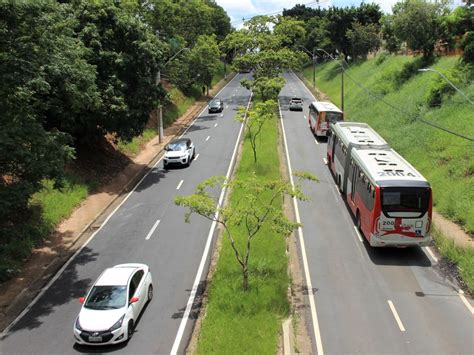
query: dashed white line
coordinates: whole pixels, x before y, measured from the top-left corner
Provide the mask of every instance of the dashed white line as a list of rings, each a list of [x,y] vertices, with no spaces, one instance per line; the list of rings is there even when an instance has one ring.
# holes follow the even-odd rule
[[[318,144],[319,146],[319,143],[316,138],[314,140],[317,146]]]
[[[398,314],[392,301],[390,300],[387,301],[392,312],[395,318],[400,330],[403,332],[405,332],[405,329]]]
[[[179,190],[182,185],[184,181],[185,180],[181,180],[178,185],[177,184],[176,190]]]
[[[303,115],[304,119],[305,121],[306,119],[306,115]]]
[[[338,194],[342,196],[340,189],[339,191],[339,186],[336,184],[334,184],[334,188],[335,187]]]
[[[468,301],[464,295],[464,292],[462,290],[458,290],[458,295],[461,299],[462,301],[471,313],[472,314],[474,314],[474,308],[472,306]]]
[[[215,123],[214,127],[217,127],[218,125],[218,123]]]
[[[204,140],[207,141],[210,139],[210,136],[209,136]]]
[[[198,153],[194,158],[193,160],[196,161],[198,158],[200,154]]]
[[[358,238],[360,241],[361,242],[363,242],[363,240],[357,227],[358,226],[354,226],[354,229],[356,233]]]
[[[327,159],[325,158],[323,158],[323,161],[326,166],[328,163]]]
[[[157,220],[147,235],[145,239],[148,240],[149,240],[152,235],[158,226],[160,222],[160,220]]]

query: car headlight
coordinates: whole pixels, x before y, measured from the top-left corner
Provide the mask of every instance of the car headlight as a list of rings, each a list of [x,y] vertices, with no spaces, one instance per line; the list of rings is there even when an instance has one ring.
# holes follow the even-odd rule
[[[110,332],[111,330],[111,332],[116,330],[120,328],[121,328],[123,320],[125,316],[125,313],[109,330]]]
[[[81,326],[80,327],[79,317],[77,317],[75,324],[75,328],[80,331],[82,332],[83,330]]]

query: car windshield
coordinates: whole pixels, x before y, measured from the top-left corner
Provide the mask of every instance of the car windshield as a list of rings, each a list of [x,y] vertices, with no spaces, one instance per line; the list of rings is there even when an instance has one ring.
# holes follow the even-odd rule
[[[126,295],[126,286],[94,286],[90,293],[88,298],[84,306],[85,308],[97,310],[116,309],[122,308],[126,303],[127,298]]]
[[[212,101],[211,101],[210,105],[213,106],[219,106],[220,104],[220,100],[214,100]]]
[[[186,150],[186,143],[184,142],[179,142],[175,143],[170,143],[167,148],[167,151],[182,151]]]
[[[292,103],[301,103],[302,101],[302,99],[298,98],[293,98],[291,99]]]

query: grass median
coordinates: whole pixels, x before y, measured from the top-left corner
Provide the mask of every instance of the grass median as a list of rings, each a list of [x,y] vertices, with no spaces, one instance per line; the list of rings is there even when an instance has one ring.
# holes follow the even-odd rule
[[[274,235],[268,227],[264,227],[253,240],[249,265],[250,273],[250,287],[248,291],[243,291],[241,270],[235,259],[232,249],[226,239],[222,239],[222,246],[216,268],[209,287],[209,295],[198,343],[197,352],[201,354],[217,353],[231,354],[236,353],[275,354],[277,350],[281,321],[289,314],[289,305],[287,295],[289,280],[287,269],[286,242],[284,237]],[[262,181],[280,179],[280,164],[278,152],[278,120],[266,121],[258,141],[258,162],[254,163],[252,149],[248,137],[244,141],[242,156],[235,175],[235,179],[244,179],[254,174]],[[242,251],[246,239],[245,228],[232,226],[232,233]],[[246,192],[235,188],[231,193],[228,203],[232,204],[239,200]],[[280,209],[283,201],[278,201]]]

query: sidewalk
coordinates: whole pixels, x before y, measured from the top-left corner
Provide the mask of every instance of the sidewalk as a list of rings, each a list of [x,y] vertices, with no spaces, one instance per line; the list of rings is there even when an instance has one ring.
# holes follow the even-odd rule
[[[62,222],[48,240],[40,247],[35,249],[19,275],[0,286],[0,331],[4,330],[31,302],[41,290],[49,281],[101,224],[99,220],[108,215],[122,197],[132,189],[139,180],[157,160],[165,145],[174,137],[180,134],[197,116],[207,104],[207,97],[203,97],[201,100],[197,101],[177,120],[169,127],[164,130],[164,141],[160,143],[157,136],[149,141],[136,157],[109,183],[101,187],[98,192],[88,196],[73,212],[70,217]],[[214,86],[210,91],[211,97],[220,91],[234,76],[229,75]]]

